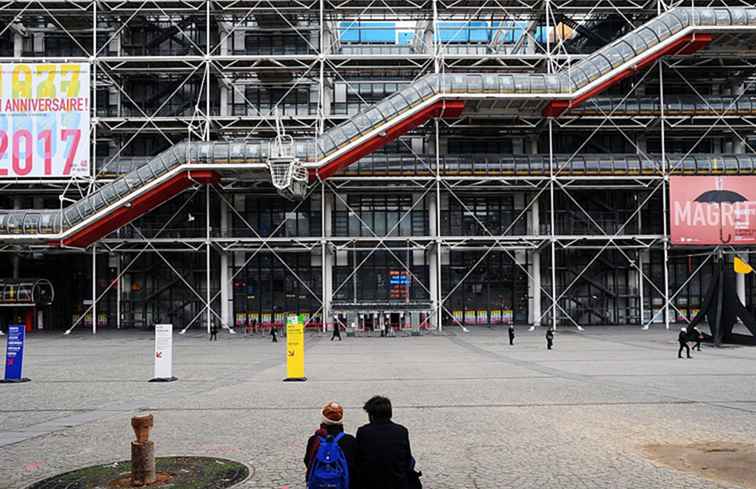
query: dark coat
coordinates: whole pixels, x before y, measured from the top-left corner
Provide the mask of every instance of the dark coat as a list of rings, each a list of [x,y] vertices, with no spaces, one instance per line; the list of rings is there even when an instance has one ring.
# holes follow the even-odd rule
[[[408,431],[404,426],[388,421],[370,423],[359,428],[356,435],[357,443],[357,465],[360,476],[359,480],[360,484],[359,489],[408,489],[408,476],[413,464]]]
[[[308,439],[306,450],[304,457],[304,463],[306,467],[306,481],[309,476],[309,472],[320,442],[320,436],[330,435],[335,436],[343,431],[343,425],[321,425],[320,429]],[[354,489],[358,488],[355,481],[357,476],[356,459],[356,440],[352,435],[346,434],[338,443],[346,459],[349,472],[350,489]]]
[[[689,333],[686,332],[681,330],[678,336],[678,341],[681,345],[686,343],[689,341],[690,337]]]

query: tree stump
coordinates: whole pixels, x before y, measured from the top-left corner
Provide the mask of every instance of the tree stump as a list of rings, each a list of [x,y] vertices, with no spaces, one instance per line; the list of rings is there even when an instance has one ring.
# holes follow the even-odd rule
[[[137,487],[152,484],[157,480],[154,451],[154,442],[149,440],[149,432],[153,425],[153,415],[132,417],[131,424],[136,436],[136,441],[131,442],[131,458],[132,462],[131,481],[131,485]]]
[[[148,441],[142,442],[134,441],[131,444],[131,458],[132,462],[131,481],[131,485],[138,487],[151,484],[155,482],[157,478],[155,463],[154,448],[154,441]]]

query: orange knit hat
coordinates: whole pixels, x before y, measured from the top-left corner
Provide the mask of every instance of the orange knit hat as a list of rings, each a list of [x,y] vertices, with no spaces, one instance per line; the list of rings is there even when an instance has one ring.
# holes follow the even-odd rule
[[[328,425],[335,425],[342,424],[344,411],[342,406],[334,401],[332,401],[327,403],[323,406],[321,411],[322,419],[322,423]]]

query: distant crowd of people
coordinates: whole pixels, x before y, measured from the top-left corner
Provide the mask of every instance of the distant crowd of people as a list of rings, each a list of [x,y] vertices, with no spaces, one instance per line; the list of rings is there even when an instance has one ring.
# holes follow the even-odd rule
[[[344,408],[335,401],[328,402],[321,408],[321,424],[317,431],[308,439],[304,457],[307,489],[421,489],[420,472],[415,471],[415,461],[412,455],[408,430],[403,426],[392,421],[392,403],[387,397],[375,396],[366,402],[363,408],[368,414],[369,423],[359,428],[354,436],[344,433]]]

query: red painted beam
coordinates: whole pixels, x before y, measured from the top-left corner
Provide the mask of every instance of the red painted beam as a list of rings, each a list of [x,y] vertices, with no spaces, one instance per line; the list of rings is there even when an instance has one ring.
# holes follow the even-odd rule
[[[364,143],[358,146],[320,168],[310,173],[311,180],[328,178],[342,169],[380,148],[416,127],[433,118],[459,118],[464,109],[464,101],[452,100],[436,103],[418,112],[387,129],[383,134],[375,136]]]
[[[709,34],[693,34],[683,37],[663,49],[658,51],[643,59],[631,68],[624,70],[613,77],[607,80],[585,93],[571,100],[554,100],[548,103],[543,112],[544,117],[558,117],[568,109],[577,107],[587,100],[599,94],[608,88],[633,74],[638,71],[645,68],[664,56],[669,55],[682,55],[694,53],[713,41],[714,37]]]
[[[156,187],[144,193],[133,199],[128,207],[123,206],[89,225],[72,236],[63,240],[62,244],[67,246],[84,248],[99,239],[107,235],[152,210],[195,183],[208,184],[219,181],[219,176],[216,172],[207,170],[199,170],[197,171],[184,171],[167,180]]]
[[[710,34],[703,33],[701,34],[694,34],[690,43],[686,46],[681,49],[677,54],[683,55],[687,55],[692,54],[707,46],[709,44],[714,41],[714,36]]]

